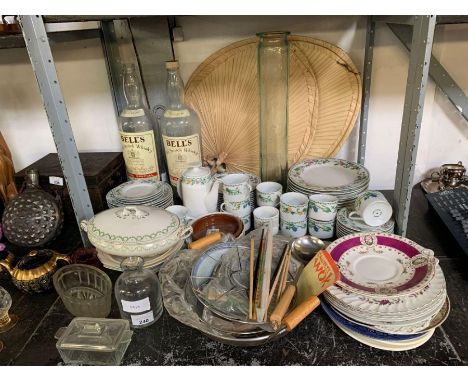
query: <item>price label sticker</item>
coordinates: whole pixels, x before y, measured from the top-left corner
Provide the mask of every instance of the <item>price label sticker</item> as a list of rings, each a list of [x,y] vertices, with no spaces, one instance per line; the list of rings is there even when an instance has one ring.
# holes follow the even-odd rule
[[[140,326],[148,324],[154,321],[154,317],[153,312],[152,310],[148,312],[140,315],[131,315],[131,320],[133,325],[136,326]]]
[[[150,305],[149,296],[144,299],[135,301],[131,301],[121,300],[123,310],[126,312],[131,313],[137,313],[146,311],[150,309]]]
[[[49,183],[55,185],[63,186],[64,185],[64,181],[62,177],[49,176]]]

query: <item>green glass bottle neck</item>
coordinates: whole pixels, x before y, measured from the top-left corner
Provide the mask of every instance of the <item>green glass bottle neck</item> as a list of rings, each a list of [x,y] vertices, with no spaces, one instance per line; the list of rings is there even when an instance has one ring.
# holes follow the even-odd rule
[[[177,109],[182,108],[184,104],[184,85],[178,70],[168,70],[167,75],[167,92],[169,103],[169,107]]]

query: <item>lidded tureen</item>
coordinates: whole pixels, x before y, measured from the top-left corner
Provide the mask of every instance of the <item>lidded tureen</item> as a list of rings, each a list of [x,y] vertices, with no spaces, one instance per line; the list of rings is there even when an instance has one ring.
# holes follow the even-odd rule
[[[110,255],[125,256],[153,257],[162,254],[180,241],[191,235],[193,229],[181,223],[177,215],[160,208],[140,205],[114,208],[100,212],[91,219],[81,221],[81,227],[87,232],[90,242],[98,249]]]

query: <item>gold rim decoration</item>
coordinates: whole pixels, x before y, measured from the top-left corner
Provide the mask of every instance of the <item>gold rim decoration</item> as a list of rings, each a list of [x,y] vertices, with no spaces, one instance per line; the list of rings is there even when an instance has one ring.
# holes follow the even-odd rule
[[[289,39],[290,49],[290,62],[288,112],[288,158],[289,166],[304,158],[329,157],[337,153],[349,135],[358,117],[361,94],[361,84],[360,77],[355,66],[347,54],[337,47],[323,41],[307,37],[291,35]],[[215,157],[225,152],[228,171],[240,171],[260,174],[259,139],[259,109],[257,69],[257,38],[250,38],[230,45],[211,55],[194,71],[187,84],[185,95],[186,102],[197,111],[201,120],[204,157]]]

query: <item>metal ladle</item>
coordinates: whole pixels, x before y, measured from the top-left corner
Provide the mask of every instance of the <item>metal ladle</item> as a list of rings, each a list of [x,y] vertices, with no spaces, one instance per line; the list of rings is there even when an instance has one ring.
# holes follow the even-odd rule
[[[292,255],[298,260],[305,264],[309,262],[315,255],[319,251],[326,248],[328,244],[316,237],[310,235],[306,235],[295,239],[290,243],[291,247]]]

